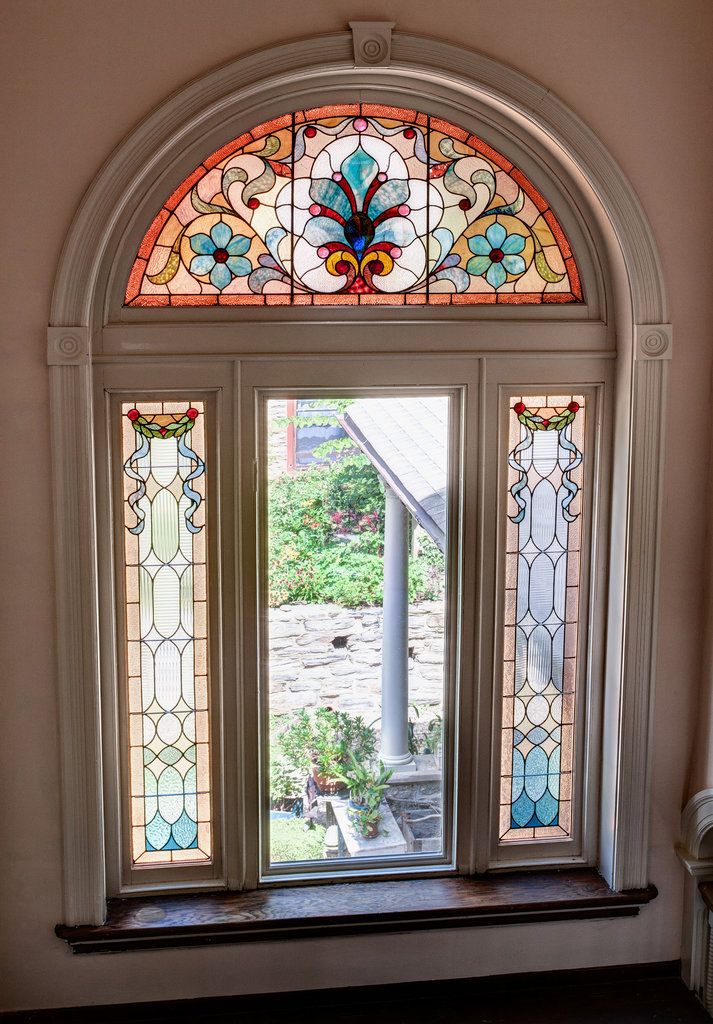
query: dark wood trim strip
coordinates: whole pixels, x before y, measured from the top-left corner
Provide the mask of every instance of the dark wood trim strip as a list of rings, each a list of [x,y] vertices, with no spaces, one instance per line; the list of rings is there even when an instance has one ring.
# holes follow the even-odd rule
[[[491,976],[487,977],[401,983],[372,986],[302,990],[298,993],[290,992],[104,1005],[0,1013],[0,1020],[12,1024],[102,1024],[138,1024],[149,1020],[152,1024],[194,1022],[205,1015],[224,1014],[269,1014],[294,1012],[296,995],[301,1007],[306,1007],[319,1016],[328,1016],[331,1009],[337,1012],[345,1007],[371,1006],[375,1022],[390,1003],[401,1007],[406,1002],[443,1004],[457,999],[468,1000],[474,1007],[487,998],[502,993],[511,994],[515,985],[519,993],[570,992],[574,1001],[579,991],[601,990],[604,986],[647,984],[680,978],[680,961],[662,962]]]
[[[75,953],[105,952],[246,941],[272,940],[381,932],[522,923],[535,921],[633,916],[657,895],[655,887],[619,893],[612,891],[594,870],[588,868],[557,871],[520,872],[484,877],[450,877],[267,888],[242,893],[224,892],[109,900],[106,923],[100,926],[57,926],[55,933],[69,944]]]

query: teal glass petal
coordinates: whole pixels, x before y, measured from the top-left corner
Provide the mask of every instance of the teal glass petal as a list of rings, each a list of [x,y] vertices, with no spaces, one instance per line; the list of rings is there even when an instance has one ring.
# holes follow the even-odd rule
[[[486,255],[479,255],[471,258],[468,262],[466,268],[469,274],[477,276],[481,276],[486,273],[492,265],[490,258]]]
[[[501,286],[506,280],[506,272],[501,263],[492,263],[486,274],[486,280],[492,287],[497,288]]]
[[[182,812],[184,804],[182,792],[177,794],[170,794],[158,797],[158,804],[161,817],[167,822],[172,823],[176,821]]]
[[[232,256],[227,260],[226,265],[234,276],[246,276],[251,272],[252,268],[250,261],[241,256]]]
[[[517,254],[522,252],[524,248],[526,239],[522,236],[516,233],[514,233],[507,236],[500,247],[503,253],[508,254]]]
[[[536,803],[536,813],[540,823],[544,826],[555,824],[557,820],[559,805],[550,792],[546,792]]]
[[[197,825],[184,811],[175,823],[172,828],[173,837],[179,848],[184,849],[190,848],[197,835]]]
[[[546,729],[538,726],[530,730],[527,734],[528,741],[534,745],[540,745],[549,735]]]
[[[468,240],[468,244],[471,251],[477,255],[484,256],[488,256],[493,247],[483,235],[475,235]]]
[[[167,746],[161,750],[158,756],[163,763],[168,765],[172,765],[178,762],[182,756],[181,752],[174,746]]]
[[[508,273],[515,275],[522,274],[525,270],[526,265],[524,259],[518,255],[505,255],[502,260],[502,264]]]
[[[438,244],[440,248],[440,252],[437,256],[432,251],[431,256],[436,266],[440,264],[450,252],[454,243],[454,238],[452,232],[446,228],[436,228],[432,233],[432,238],[434,242]]]
[[[511,809],[512,819],[512,827],[519,828],[527,826],[530,821],[534,811],[534,803],[524,792],[513,804]]]
[[[336,212],[346,220],[352,215],[351,207],[346,195],[337,183],[328,178],[314,179],[310,184],[309,194],[313,200],[323,206]]]
[[[352,189],[356,200],[358,209],[362,209],[365,195],[369,185],[379,170],[375,160],[358,145],[355,151],[346,158],[342,163],[340,170]]]
[[[346,245],[343,229],[336,221],[330,218],[321,216],[317,216],[310,220],[306,225],[304,229],[303,236],[310,244],[316,247],[334,241]]]
[[[281,227],[273,227],[267,231],[265,238],[265,243],[270,253],[277,264],[282,265],[279,253],[279,245],[282,239],[287,235],[287,231]]]
[[[216,250],[216,245],[210,237],[204,233],[197,233],[190,238],[190,245],[193,251],[200,254],[211,254]]]
[[[192,259],[189,267],[190,273],[199,276],[205,275],[210,273],[216,265],[212,255],[197,256]]]
[[[242,235],[235,235],[225,247],[230,256],[242,256],[250,249],[251,239]]]
[[[507,235],[506,229],[500,224],[496,222],[488,227],[486,231],[486,237],[492,248],[502,248],[503,243]]]
[[[547,757],[543,749],[535,746],[528,754],[525,764],[525,790],[528,796],[534,801],[539,800],[547,789]]]
[[[150,823],[146,825],[146,838],[153,848],[157,850],[163,849],[170,838],[171,832],[170,826],[161,816],[157,814]]]
[[[513,754],[511,792],[511,798],[513,802],[518,799],[524,788],[524,759],[520,751],[514,749]]]
[[[163,769],[158,781],[158,792],[159,796],[167,794],[183,792],[183,783],[181,775],[177,769],[170,766]]]
[[[408,218],[400,217],[390,217],[378,226],[373,238],[372,245],[382,242],[387,242],[397,245],[403,249],[414,241],[416,237],[415,229],[412,223]]]
[[[215,265],[210,275],[210,281],[213,286],[219,289],[222,289],[228,285],[232,279],[232,275],[230,270],[226,264],[215,264]]]
[[[146,769],[144,771],[144,792],[146,796],[157,794],[158,785],[156,776],[153,771]]]
[[[217,248],[226,248],[233,236],[231,228],[224,221],[220,221],[213,226],[210,233],[213,240]]]
[[[380,186],[371,199],[367,211],[370,218],[374,220],[383,212],[394,207],[407,203],[410,192],[407,181],[400,179],[385,182]]]

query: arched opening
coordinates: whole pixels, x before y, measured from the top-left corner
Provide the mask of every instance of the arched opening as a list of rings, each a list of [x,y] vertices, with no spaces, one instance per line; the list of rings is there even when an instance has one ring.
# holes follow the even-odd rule
[[[66,820],[83,822],[65,838],[66,922],[95,921],[103,911],[105,888],[105,821],[99,743],[99,621],[93,428],[92,367],[104,354],[124,363],[206,351],[225,358],[280,353],[339,352],[368,322],[371,326],[364,350],[427,354],[437,331],[445,347],[475,355],[494,349],[503,353],[556,352],[559,344],[583,357],[612,353],[614,335],[619,359],[612,500],[616,527],[611,536],[606,685],[614,720],[604,722],[605,750],[597,863],[614,888],[632,888],[646,882],[647,753],[655,611],[656,560],[640,555],[656,550],[661,432],[659,418],[670,346],[658,263],[646,221],[626,181],[601,146],[560,103],[538,91],[535,113],[530,83],[521,76],[453,46],[396,35],[398,65],[366,71],[350,67],[350,35],[344,34],[238,61],[170,101],[143,124],[118,151],[92,187],[72,226],[58,274],[50,326],[57,503],[62,515],[57,555],[65,777]],[[302,110],[338,100],[402,106],[408,93],[411,102],[501,150],[522,169],[532,195],[519,183],[536,210],[529,238],[541,213],[531,196],[544,193],[558,216],[548,227],[553,260],[542,278],[534,241],[529,265],[544,283],[538,295],[569,295],[568,301],[500,302],[500,295],[516,295],[521,265],[513,262],[510,277],[488,272],[508,255],[487,231],[514,213],[486,205],[478,213],[492,220],[479,232],[476,219],[461,234],[492,244],[487,254],[465,244],[476,262],[464,291],[424,282],[426,301],[398,306],[364,303],[360,296],[378,293],[372,272],[370,292],[350,292],[362,270],[350,282],[349,260],[336,259],[329,303],[293,304],[295,274],[289,274],[289,301],[254,309],[219,301],[225,289],[251,274],[210,277],[216,267],[246,256],[225,246],[211,232],[230,215],[193,208],[198,217],[214,218],[205,234],[214,246],[210,253],[193,250],[187,224],[165,245],[161,234],[174,212],[163,201],[183,184],[186,197],[194,187],[200,204],[213,203],[189,177],[208,151],[299,104]],[[175,253],[203,301],[180,303],[135,303],[141,295],[171,296],[170,280],[160,280]],[[577,257],[587,303],[580,302],[571,265],[554,223]],[[471,843],[463,839],[458,861],[472,871],[479,864]],[[456,294],[495,295],[497,301],[454,303]],[[334,317],[333,295],[354,296]],[[190,269],[193,256],[211,256],[212,265]],[[425,265],[439,274],[442,263],[426,250]],[[60,414],[69,399],[77,412],[71,424]],[[460,179],[489,197],[488,182]],[[156,267],[134,263],[152,258],[154,243],[161,249]],[[366,236],[351,230],[351,249]],[[66,592],[77,597],[69,614]],[[132,294],[125,290],[133,266]],[[569,288],[556,292],[566,275]],[[505,206],[518,201],[504,193]]]

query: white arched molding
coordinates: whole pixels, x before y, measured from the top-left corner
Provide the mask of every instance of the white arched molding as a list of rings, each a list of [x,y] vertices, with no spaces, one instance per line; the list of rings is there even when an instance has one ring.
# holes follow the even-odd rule
[[[677,849],[678,855],[686,870],[684,889],[684,908],[682,938],[682,965],[684,982],[702,997],[709,1012],[713,1012],[713,961],[710,954],[712,932],[709,912],[700,894],[699,885],[703,882],[713,881],[713,789],[708,788],[698,792],[687,803],[682,813],[681,824],[681,841]]]
[[[256,123],[299,106],[353,98],[398,102],[408,95],[408,105],[435,112],[509,140],[503,145],[510,158],[522,154],[525,172],[555,201],[566,230],[578,224],[583,248],[590,250],[584,280],[590,303],[585,312],[547,311],[551,319],[606,319],[616,330],[618,353],[615,476],[606,684],[605,740],[599,861],[602,873],[617,891],[647,885],[649,753],[656,636],[656,595],[664,401],[671,337],[660,265],[647,219],[629,183],[599,140],[574,113],[544,87],[492,59],[451,44],[391,30],[390,23],[355,23],[352,31],[301,40],[242,57],[192,83],[147,117],[111,156],[88,191],[73,221],[59,264],[52,303],[49,339],[55,487],[59,674],[63,784],[65,924],[99,923],[105,904],[97,626],[98,617],[90,364],[115,323],[125,319],[117,297],[150,213],[207,152]],[[189,310],[161,319],[165,324],[199,319],[203,331],[214,314],[207,310]],[[470,323],[476,338],[479,318],[501,315],[473,307],[456,315]],[[220,310],[222,323],[255,320],[255,312]],[[444,322],[444,311],[418,309],[418,318]],[[379,307],[378,318],[396,321],[405,310]],[[323,308],[320,315],[346,319],[346,314]],[[360,310],[350,316],[367,318],[374,311]],[[289,311],[293,325],[306,314]],[[522,309],[501,314],[521,317]]]

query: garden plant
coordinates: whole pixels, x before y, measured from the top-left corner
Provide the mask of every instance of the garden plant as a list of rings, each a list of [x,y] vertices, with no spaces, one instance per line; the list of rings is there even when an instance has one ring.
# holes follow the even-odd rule
[[[393,772],[380,762],[377,769],[367,762],[358,760],[352,756],[346,770],[339,775],[339,780],[348,787],[350,796],[348,813],[354,829],[367,839],[375,838],[378,834],[381,817],[381,804]]]

